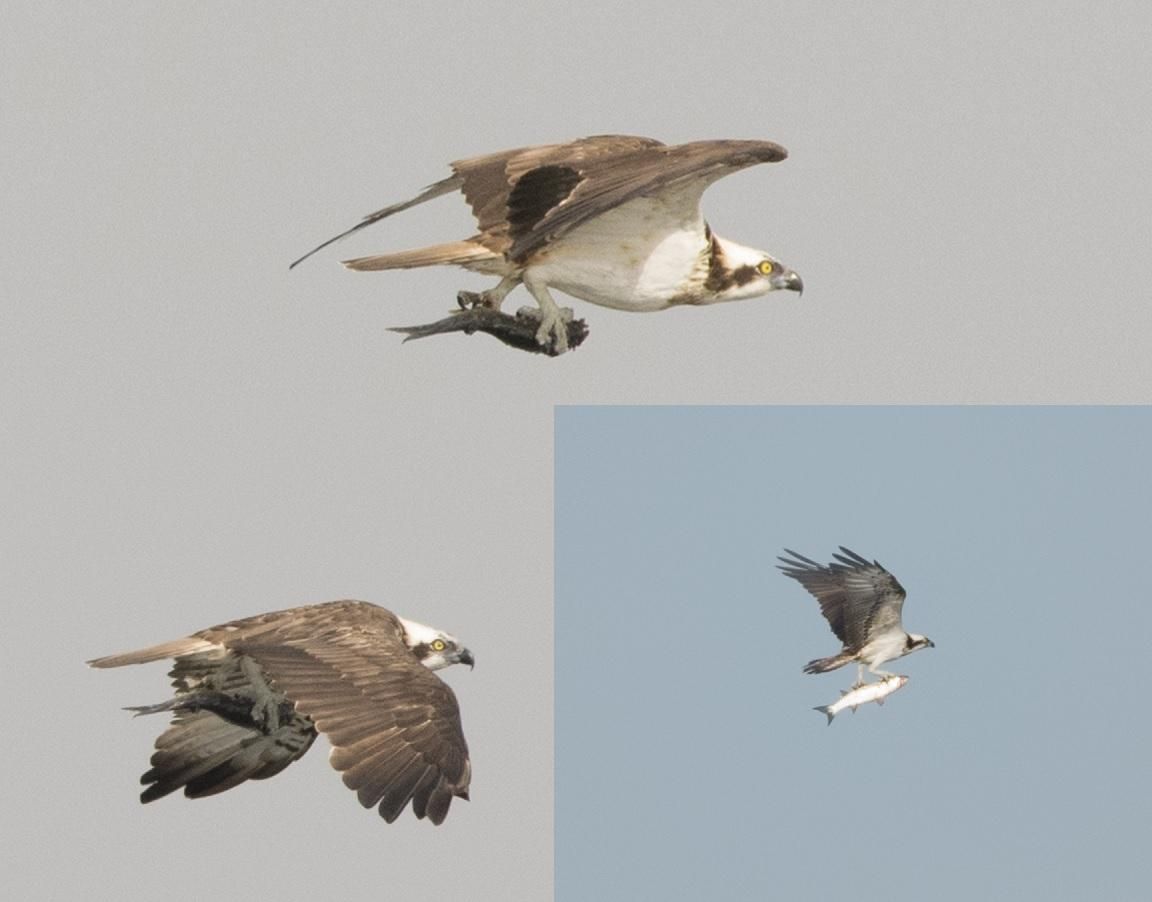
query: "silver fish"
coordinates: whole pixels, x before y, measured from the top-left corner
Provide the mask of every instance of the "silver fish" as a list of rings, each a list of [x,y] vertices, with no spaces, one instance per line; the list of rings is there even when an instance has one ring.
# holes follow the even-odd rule
[[[815,707],[814,709],[826,715],[829,726],[837,714],[847,708],[851,708],[854,712],[859,705],[874,701],[878,704],[882,704],[885,698],[900,689],[907,683],[909,678],[903,675],[891,675],[877,682],[863,684],[843,693],[840,699],[830,705]]]

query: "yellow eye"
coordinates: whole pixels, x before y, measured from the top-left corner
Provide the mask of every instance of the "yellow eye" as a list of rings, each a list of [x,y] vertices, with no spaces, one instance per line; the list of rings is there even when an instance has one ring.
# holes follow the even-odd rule
[[[757,267],[760,274],[767,276],[772,274],[775,267],[773,262],[769,260],[762,260]]]
[[[446,647],[446,643],[440,639],[435,639],[430,644],[430,648],[434,651],[438,652],[443,651]]]

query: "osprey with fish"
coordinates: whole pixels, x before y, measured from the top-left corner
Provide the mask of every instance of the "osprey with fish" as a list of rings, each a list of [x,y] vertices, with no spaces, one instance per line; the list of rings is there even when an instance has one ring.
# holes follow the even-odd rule
[[[906,593],[895,577],[876,561],[871,562],[842,546],[833,563],[825,566],[788,549],[784,549],[791,558],[779,557],[781,571],[801,583],[818,601],[824,616],[843,647],[837,655],[810,661],[804,668],[805,673],[824,673],[853,662],[858,664],[857,687],[862,686],[865,666],[871,673],[888,678],[897,676],[877,668],[882,664],[926,647],[934,647],[934,642],[925,636],[909,633],[904,629],[901,616]]]
[[[498,284],[481,293],[460,292],[460,305],[498,309],[508,293],[522,283],[540,307],[536,342],[559,354],[568,348],[566,323],[572,311],[560,309],[550,291],[554,289],[595,304],[628,311],[654,311],[682,305],[703,305],[760,296],[779,289],[803,291],[800,276],[769,254],[714,235],[699,207],[703,192],[717,180],[747,167],[783,160],[788,154],[778,143],[756,140],[711,140],[669,146],[651,138],[603,134],[560,144],[526,147],[455,161],[452,175],[428,187],[414,198],[383,208],[294,262],[292,266],[329,244],[382,219],[450,192],[461,191],[478,222],[479,233],[463,240],[343,261],[354,270],[383,270],[451,264],[500,278]]]
[[[92,667],[107,668],[173,658],[174,698],[155,705],[129,708],[139,714],[172,712],[173,721],[157,741],[141,800],[146,803],[181,789],[190,799],[213,795],[250,780],[273,777],[306,752],[320,732],[331,741],[330,762],[364,806],[375,808],[391,824],[410,802],[415,815],[440,825],[454,797],[467,799],[471,768],[455,694],[433,671],[458,663],[474,665],[472,654],[447,633],[402,618],[368,602],[346,600],[297,607],[230,622],[161,645],[88,661]]]

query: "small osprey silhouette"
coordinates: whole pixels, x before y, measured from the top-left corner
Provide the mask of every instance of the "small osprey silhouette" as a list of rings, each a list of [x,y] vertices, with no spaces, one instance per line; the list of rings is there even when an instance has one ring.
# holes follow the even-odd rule
[[[174,699],[156,705],[128,708],[139,714],[174,712],[173,721],[156,743],[141,799],[145,804],[182,788],[189,799],[213,795],[248,780],[272,777],[306,753],[320,731],[332,742],[330,761],[365,807],[374,807],[391,824],[411,801],[415,816],[441,824],[454,797],[468,798],[470,763],[454,692],[432,671],[458,663],[474,664],[472,654],[447,633],[401,618],[368,602],[345,600],[286,609],[216,626],[164,644],[89,661],[92,667],[107,668],[173,658]]]
[[[560,309],[550,292],[551,288],[599,305],[630,311],[653,311],[681,305],[700,305],[760,296],[779,289],[802,291],[801,277],[768,254],[715,236],[701,215],[700,200],[707,187],[720,178],[750,166],[786,159],[787,151],[773,142],[749,140],[712,140],[669,146],[650,138],[606,134],[559,144],[520,148],[453,162],[453,175],[434,184],[410,200],[385,207],[291,263],[291,267],[339,239],[384,218],[453,191],[461,191],[479,223],[479,233],[467,239],[411,250],[343,261],[354,270],[381,270],[451,264],[501,278],[496,286],[480,293],[460,292],[460,304],[498,309],[508,293],[522,282],[540,307],[536,340],[560,353],[568,347],[565,323],[572,311]]]
[[[822,613],[843,647],[838,655],[811,661],[804,668],[805,673],[821,673],[833,670],[851,662],[859,663],[856,687],[863,685],[864,668],[881,677],[893,677],[897,675],[877,669],[880,664],[899,658],[921,648],[934,647],[934,643],[925,636],[907,633],[903,627],[901,615],[906,593],[896,578],[877,562],[871,562],[842,546],[834,562],[824,566],[789,549],[784,549],[791,558],[779,557],[781,571],[799,582],[819,601]]]

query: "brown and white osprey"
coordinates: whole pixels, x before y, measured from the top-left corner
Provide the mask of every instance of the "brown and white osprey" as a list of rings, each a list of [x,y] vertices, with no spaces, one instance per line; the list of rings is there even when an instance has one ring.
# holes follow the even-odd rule
[[[321,731],[332,742],[330,761],[365,807],[374,807],[391,824],[411,801],[415,816],[440,824],[447,814],[453,797],[468,798],[470,763],[455,694],[433,671],[458,663],[473,665],[473,656],[449,634],[402,618],[368,602],[346,600],[304,606],[255,616],[199,631],[188,637],[136,651],[92,660],[90,666],[105,668],[175,658],[170,674],[177,694],[161,704],[127,709],[141,714],[173,711],[171,726],[157,739],[141,800],[147,803],[182,788],[190,799],[216,794],[248,780],[272,777],[303,755]]]
[[[384,218],[453,191],[461,191],[479,223],[479,233],[461,241],[343,261],[354,270],[381,270],[450,264],[501,277],[497,286],[480,293],[460,292],[460,302],[498,309],[508,293],[522,282],[539,305],[541,322],[536,341],[559,352],[568,347],[564,323],[572,311],[559,308],[549,290],[553,288],[592,303],[628,311],[654,311],[680,305],[701,305],[764,295],[778,289],[802,291],[801,277],[768,254],[715,236],[701,215],[700,200],[707,187],[720,178],[753,165],[783,160],[788,152],[773,142],[749,140],[712,140],[669,146],[650,138],[606,134],[559,144],[520,148],[453,162],[453,175],[430,186],[414,198],[377,211],[294,262],[292,266],[335,241]]]
[[[899,658],[921,648],[935,646],[927,637],[906,632],[902,624],[902,609],[906,593],[895,577],[876,561],[871,562],[841,545],[834,562],[824,566],[789,549],[784,549],[791,558],[779,557],[781,571],[796,580],[819,601],[822,613],[843,647],[838,655],[811,661],[804,668],[805,673],[824,673],[856,661],[859,666],[856,686],[863,685],[864,668],[881,677],[897,676],[876,668],[881,664]]]

